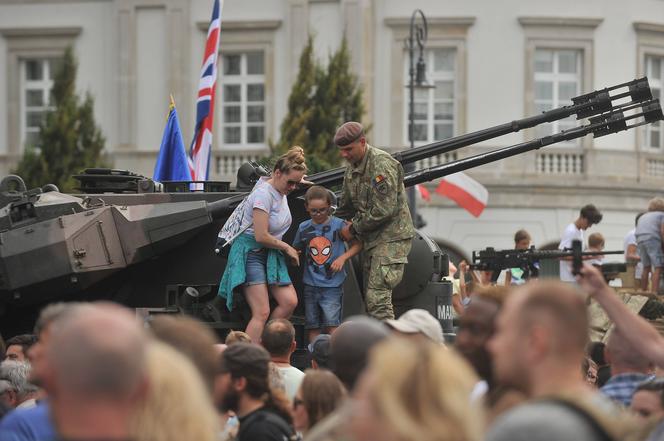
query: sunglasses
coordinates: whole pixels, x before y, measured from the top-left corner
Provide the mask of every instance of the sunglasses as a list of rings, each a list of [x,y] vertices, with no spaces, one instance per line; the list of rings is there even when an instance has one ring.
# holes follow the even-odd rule
[[[288,186],[296,186],[300,184],[300,181],[290,180],[288,180],[287,183]]]
[[[293,400],[293,408],[295,409],[301,405],[305,404],[304,403],[304,401],[296,397]]]
[[[310,208],[309,210],[308,208],[309,213],[313,215],[325,214],[326,213],[329,211],[329,208],[324,208],[318,209],[314,208]]]

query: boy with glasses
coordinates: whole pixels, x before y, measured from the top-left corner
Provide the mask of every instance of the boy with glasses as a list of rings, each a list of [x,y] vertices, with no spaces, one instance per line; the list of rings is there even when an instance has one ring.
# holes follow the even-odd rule
[[[326,189],[320,186],[313,186],[305,193],[305,208],[312,218],[300,224],[293,243],[293,248],[306,251],[303,261],[305,266],[303,274],[306,327],[311,341],[324,330],[327,333],[331,333],[339,326],[341,319],[343,288],[342,286],[346,276],[344,265],[347,260],[361,251],[362,245],[358,240],[352,241],[347,251],[340,232],[346,224],[343,220],[332,215],[333,195]]]

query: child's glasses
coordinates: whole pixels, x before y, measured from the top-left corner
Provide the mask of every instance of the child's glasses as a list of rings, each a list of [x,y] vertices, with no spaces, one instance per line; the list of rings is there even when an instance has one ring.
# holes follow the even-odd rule
[[[319,209],[313,208],[311,208],[308,210],[310,214],[315,215],[324,214],[328,212],[329,208],[323,208]]]

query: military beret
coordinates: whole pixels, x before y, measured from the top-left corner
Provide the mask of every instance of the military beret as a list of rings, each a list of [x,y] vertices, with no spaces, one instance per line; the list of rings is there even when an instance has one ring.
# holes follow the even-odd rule
[[[344,147],[356,141],[364,135],[363,126],[358,122],[351,121],[345,123],[337,129],[334,139],[335,144],[340,147]]]

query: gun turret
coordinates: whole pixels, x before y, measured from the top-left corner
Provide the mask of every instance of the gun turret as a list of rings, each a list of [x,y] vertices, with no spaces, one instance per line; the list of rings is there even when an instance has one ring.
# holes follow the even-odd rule
[[[501,271],[506,269],[515,268],[521,268],[524,272],[524,278],[537,277],[536,265],[540,260],[572,257],[573,274],[579,274],[584,258],[585,257],[603,255],[624,254],[624,250],[608,251],[599,251],[583,252],[581,241],[576,240],[572,242],[572,248],[568,250],[554,251],[543,250],[539,251],[533,247],[523,250],[516,249],[502,250],[496,250],[490,247],[480,251],[473,251],[471,269],[483,271],[492,271],[492,282],[497,281]],[[611,267],[611,272],[615,272],[616,267]]]

